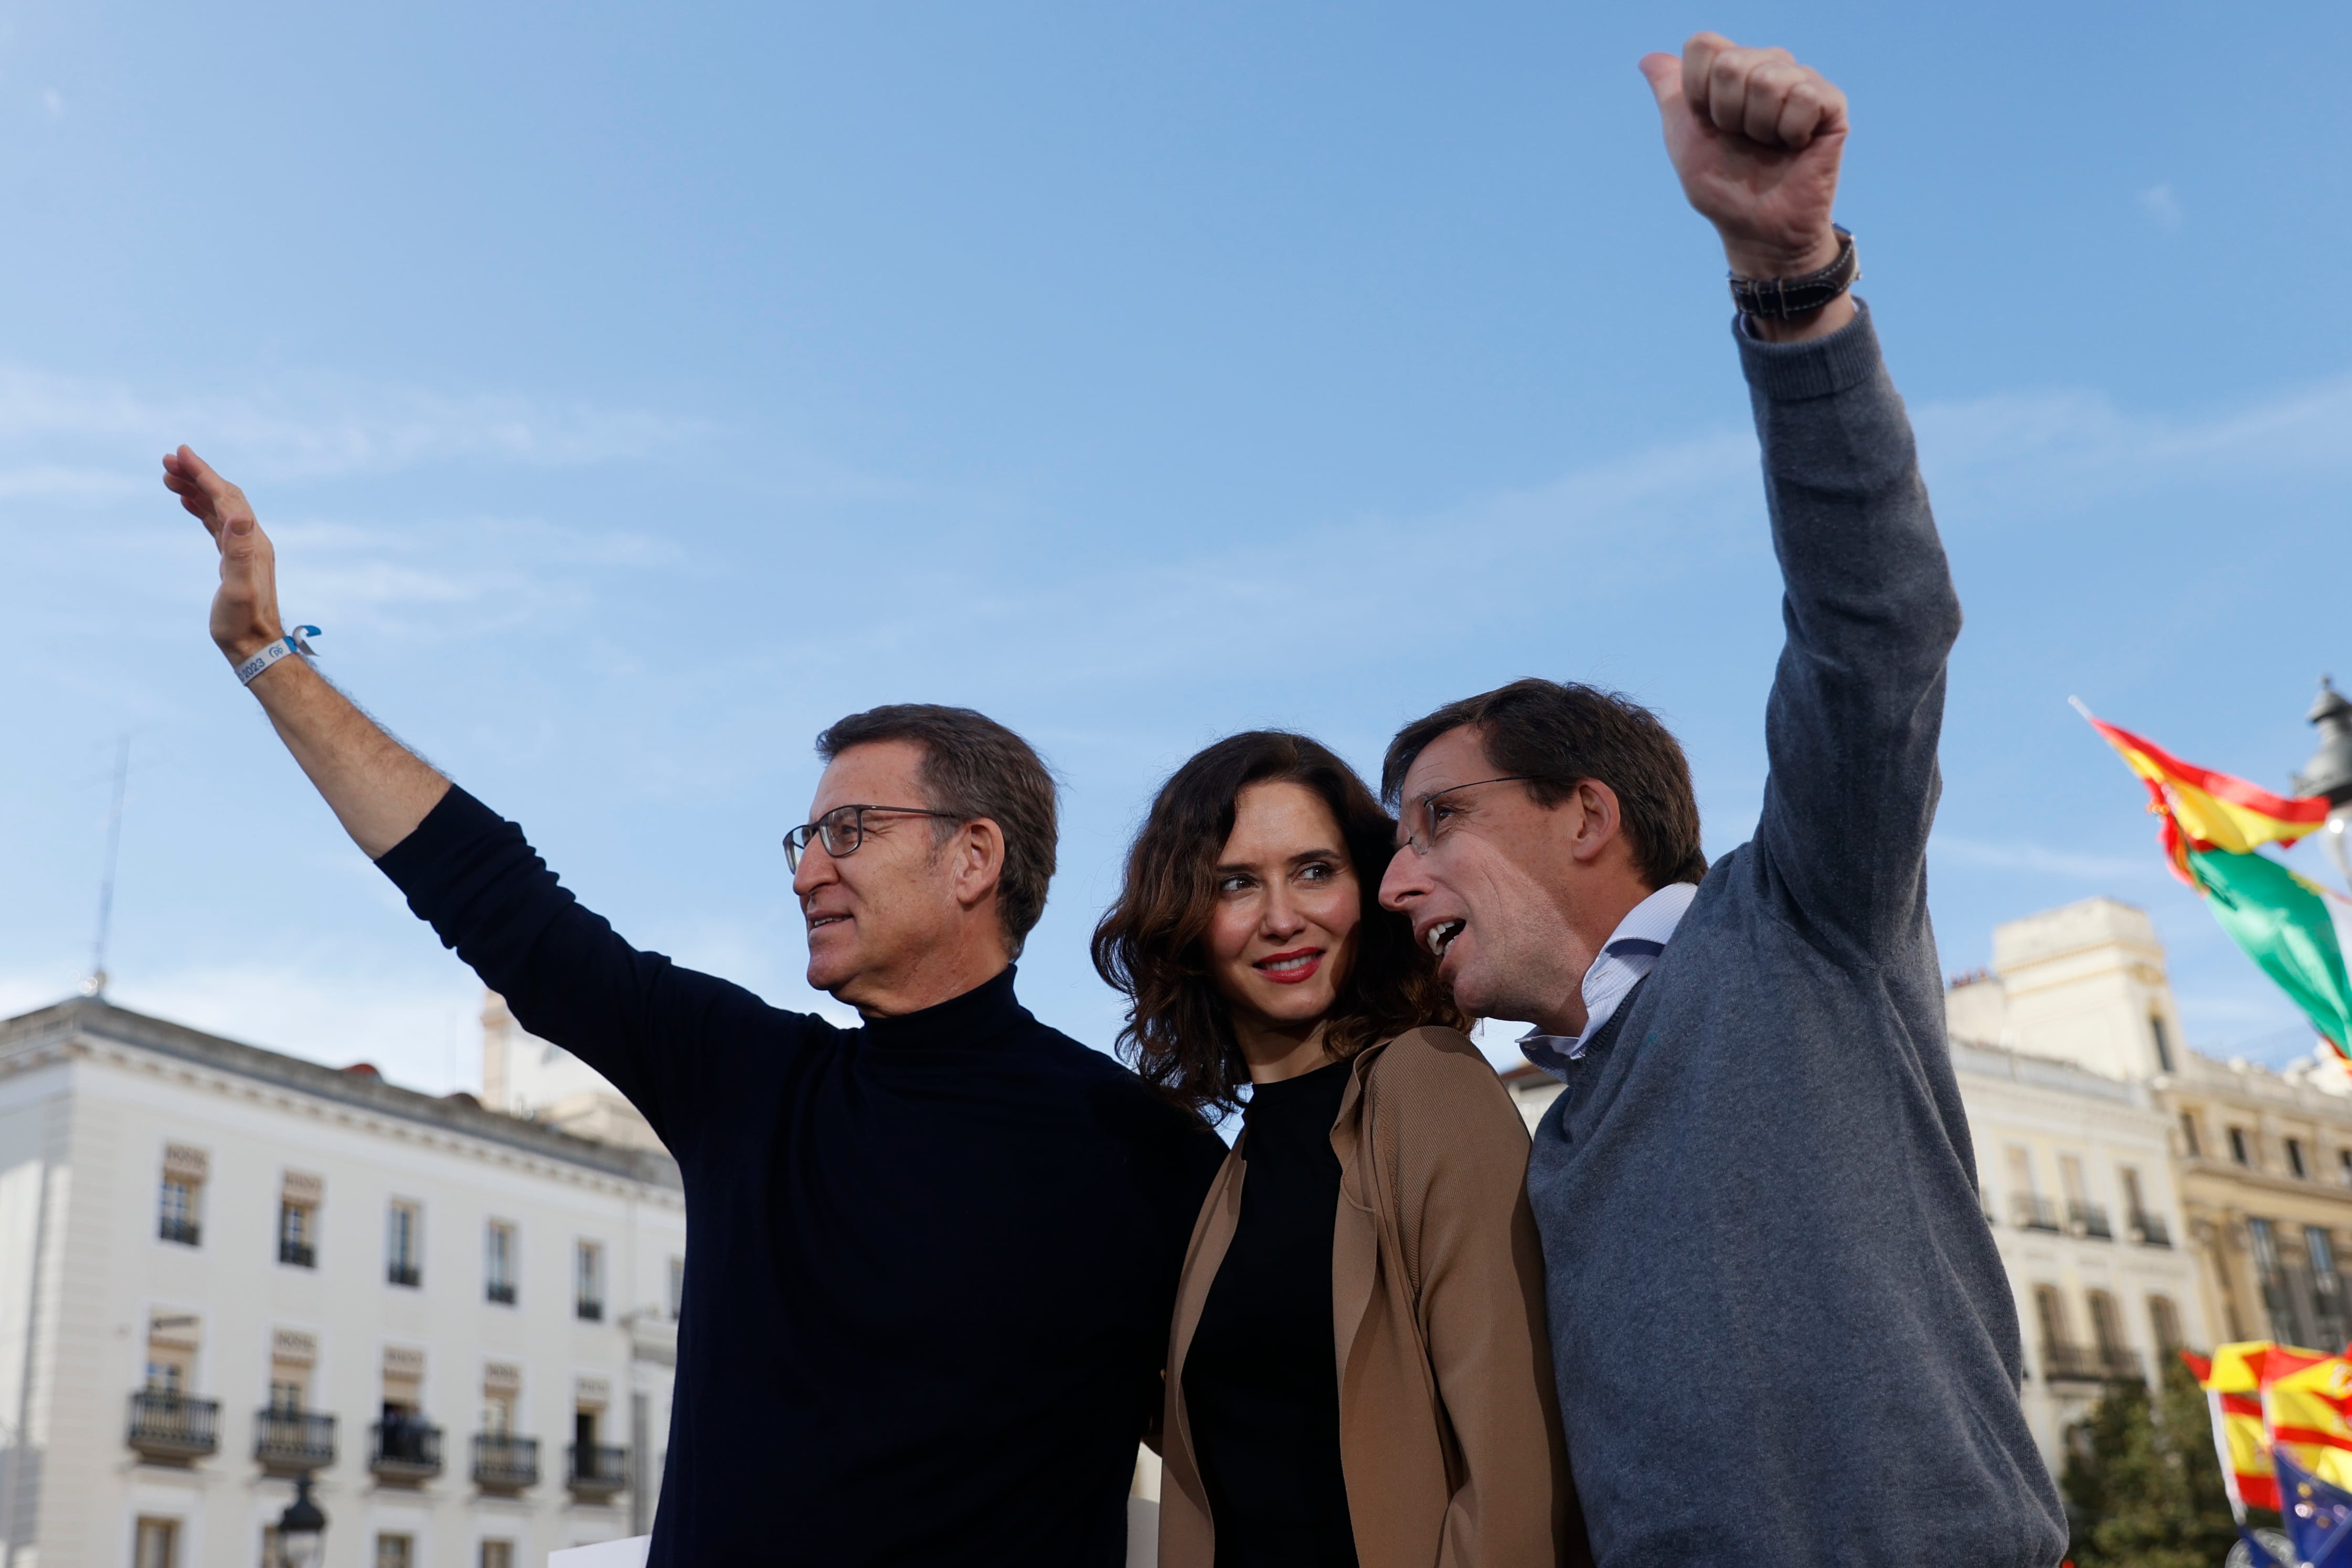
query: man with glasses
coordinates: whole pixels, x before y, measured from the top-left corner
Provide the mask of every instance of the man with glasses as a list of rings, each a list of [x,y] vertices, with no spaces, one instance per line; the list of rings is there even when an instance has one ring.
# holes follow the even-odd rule
[[[1174,1288],[1194,1218],[1225,1150],[1205,1124],[1159,1100],[1129,1071],[1036,1021],[1014,998],[1013,963],[1043,909],[1055,856],[1056,797],[1050,773],[1020,737],[971,710],[902,705],[845,717],[818,738],[825,766],[808,821],[783,841],[809,936],[808,982],[858,1009],[865,1027],[845,1030],[631,946],[559,884],[520,833],[393,739],[310,666],[278,617],[272,549],[243,496],[184,446],[165,460],[165,481],[219,543],[221,586],[212,608],[213,636],[351,835],[532,1032],[580,1055],[638,1106],[680,1164],[689,1224],[673,1420],[650,1559],[654,1564],[989,1564],[1116,1568],[1126,1557],[1126,1503],[1139,1438],[1157,1409]]]
[[[2038,1568],[2057,1562],[2067,1540],[2059,1501],[2020,1410],[2021,1335],[2009,1284],[1979,1207],[1971,1145],[1946,1045],[1941,978],[1924,890],[1946,663],[1960,618],[1904,416],[1852,282],[1853,241],[1830,221],[1847,118],[1838,89],[1787,56],[1706,35],[1643,62],[1686,196],[1716,225],[1732,267],[1738,347],[1758,423],[1788,635],[1766,714],[1769,774],[1755,837],[1708,868],[1685,754],[1650,712],[1592,687],[1528,679],[1449,706],[1403,728],[1389,749],[1382,782],[1402,816],[1381,899],[1409,915],[1468,1012],[1533,1022],[1524,1052],[1564,1084],[1535,1135],[1528,1183],[1544,1248],[1557,1385],[1574,1476],[1599,1564],[1915,1563]]]

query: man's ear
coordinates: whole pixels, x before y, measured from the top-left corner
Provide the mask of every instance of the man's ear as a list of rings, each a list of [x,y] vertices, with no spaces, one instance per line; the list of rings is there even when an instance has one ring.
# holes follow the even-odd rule
[[[1580,864],[1590,865],[1599,861],[1610,845],[1622,838],[1622,807],[1613,789],[1599,779],[1580,780],[1570,799],[1562,805],[1574,808],[1579,818],[1570,847],[1571,855]]]
[[[999,888],[1004,865],[1004,839],[1000,826],[993,821],[983,817],[962,825],[950,847],[953,857],[951,878],[958,902],[969,909],[989,899]]]

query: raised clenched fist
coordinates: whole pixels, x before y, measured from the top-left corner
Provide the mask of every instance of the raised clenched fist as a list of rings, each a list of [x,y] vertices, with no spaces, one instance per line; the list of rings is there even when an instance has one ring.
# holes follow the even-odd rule
[[[1780,48],[1744,48],[1714,33],[1696,34],[1679,57],[1655,52],[1639,62],[1656,97],[1669,155],[1691,205],[1716,225],[1735,274],[1756,278],[1796,277],[1831,264],[1838,251],[1831,218],[1848,122],[1846,99],[1834,85]]]

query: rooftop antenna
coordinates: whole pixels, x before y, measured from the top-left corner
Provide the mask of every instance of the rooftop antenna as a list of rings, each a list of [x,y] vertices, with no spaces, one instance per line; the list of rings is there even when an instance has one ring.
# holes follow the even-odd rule
[[[83,996],[102,998],[109,978],[106,965],[110,929],[111,908],[118,861],[131,736],[126,731],[121,739],[114,778],[105,864],[100,889],[91,971],[81,986]]]

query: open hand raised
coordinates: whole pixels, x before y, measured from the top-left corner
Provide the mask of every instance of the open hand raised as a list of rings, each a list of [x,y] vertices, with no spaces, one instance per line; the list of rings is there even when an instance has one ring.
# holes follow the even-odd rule
[[[221,582],[211,607],[210,628],[213,639],[234,665],[283,636],[275,585],[273,548],[242,491],[215,472],[185,444],[163,458],[164,486],[179,497],[184,508],[203,522],[219,549]]]
[[[1845,96],[1817,71],[1797,63],[1786,49],[1740,47],[1717,34],[1702,32],[1689,39],[1681,57],[1654,52],[1639,63],[1657,99],[1669,155],[1691,205],[1717,227],[1734,274],[1749,278],[1784,278],[1829,266],[1839,253],[1831,216],[1848,125]]]

